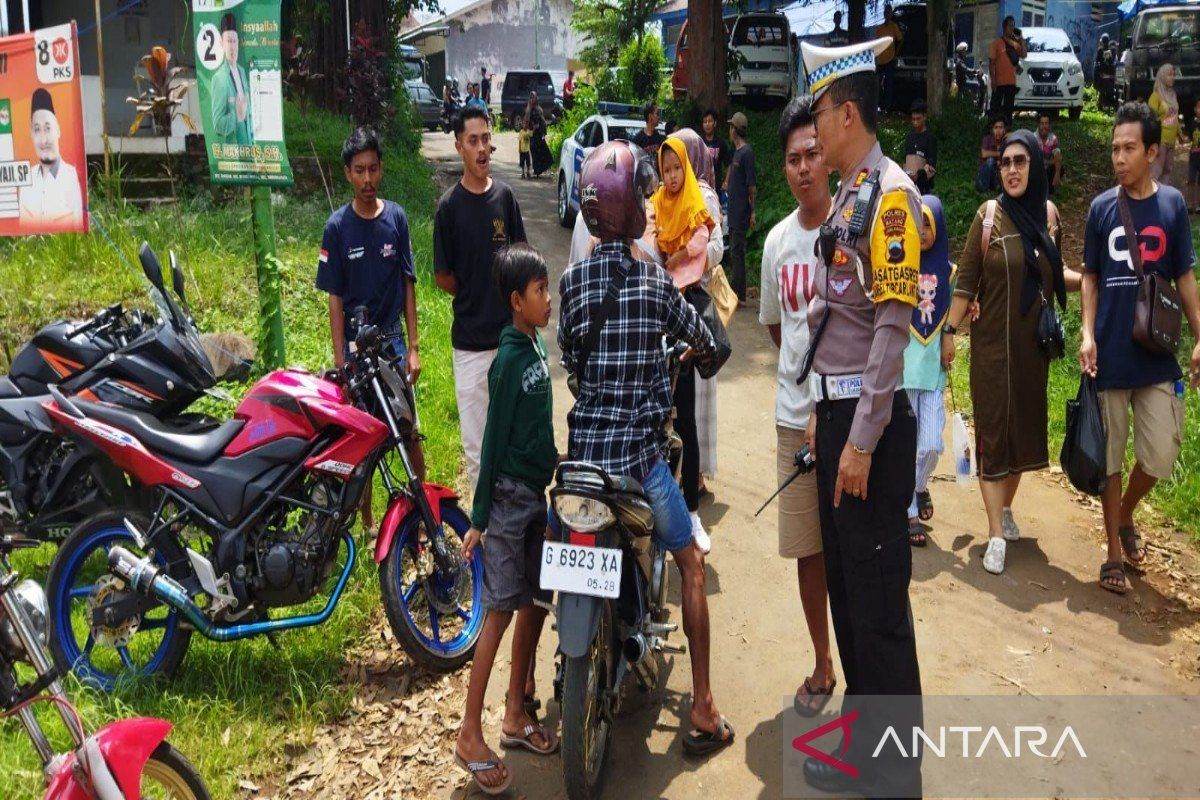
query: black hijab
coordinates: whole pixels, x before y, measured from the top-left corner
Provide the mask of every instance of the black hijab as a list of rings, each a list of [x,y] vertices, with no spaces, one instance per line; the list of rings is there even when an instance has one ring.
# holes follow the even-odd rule
[[[1013,132],[1007,136],[1001,149],[1001,154],[1011,145],[1019,145],[1029,156],[1029,175],[1026,189],[1022,197],[1011,197],[1005,189],[998,199],[1006,215],[1015,225],[1020,233],[1024,251],[1026,274],[1021,296],[1021,310],[1023,315],[1028,313],[1042,288],[1038,258],[1039,253],[1044,253],[1051,264],[1055,294],[1061,307],[1066,309],[1066,290],[1061,253],[1049,234],[1047,209],[1048,183],[1041,149],[1034,132],[1022,129]],[[1004,190],[1004,176],[1001,174],[1001,185]]]

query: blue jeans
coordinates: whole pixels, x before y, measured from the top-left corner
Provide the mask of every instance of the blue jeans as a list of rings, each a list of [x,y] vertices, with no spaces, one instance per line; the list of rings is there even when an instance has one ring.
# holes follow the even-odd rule
[[[987,193],[999,188],[999,176],[998,172],[997,159],[993,158],[989,158],[981,160],[975,183],[977,191],[981,193]]]
[[[693,544],[691,521],[683,494],[665,461],[659,459],[641,482],[643,490],[652,509],[655,522],[653,536],[660,547],[672,552],[681,550]]]

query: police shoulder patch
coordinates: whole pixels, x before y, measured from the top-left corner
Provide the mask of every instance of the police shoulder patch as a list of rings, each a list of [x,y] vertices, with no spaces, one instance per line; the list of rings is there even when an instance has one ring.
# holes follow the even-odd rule
[[[876,303],[896,299],[915,306],[917,302],[917,287],[920,268],[920,239],[916,221],[912,215],[908,194],[903,189],[889,191],[881,197],[871,233],[872,295]]]

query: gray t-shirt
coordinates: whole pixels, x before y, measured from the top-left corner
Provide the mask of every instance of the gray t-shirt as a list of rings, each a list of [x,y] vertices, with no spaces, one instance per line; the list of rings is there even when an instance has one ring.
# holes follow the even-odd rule
[[[751,211],[750,204],[750,192],[756,181],[756,170],[753,149],[747,143],[735,150],[729,170],[727,214],[730,228],[744,230],[749,227]]]

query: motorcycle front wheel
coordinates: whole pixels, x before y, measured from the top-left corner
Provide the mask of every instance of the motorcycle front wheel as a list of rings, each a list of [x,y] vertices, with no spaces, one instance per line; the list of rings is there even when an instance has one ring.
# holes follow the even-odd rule
[[[594,800],[600,797],[604,786],[606,764],[608,760],[611,724],[603,698],[608,693],[614,659],[614,646],[611,630],[611,605],[604,601],[596,634],[587,654],[579,657],[564,657],[564,668],[561,713],[561,758],[567,797],[571,800]]]
[[[203,780],[197,771],[183,755],[167,742],[163,742],[154,751],[144,766],[139,795],[142,800],[211,800],[211,796]]]
[[[442,525],[431,537],[423,537],[424,526],[419,511],[414,510],[403,520],[380,572],[381,593],[391,628],[409,657],[419,665],[432,672],[447,673],[455,670],[471,658],[486,616],[482,601],[483,565],[480,553],[469,563],[461,557],[461,546],[470,527],[469,519],[453,501],[443,501],[440,507]],[[433,549],[437,546],[444,547],[446,561],[452,562],[450,570],[438,570]]]

